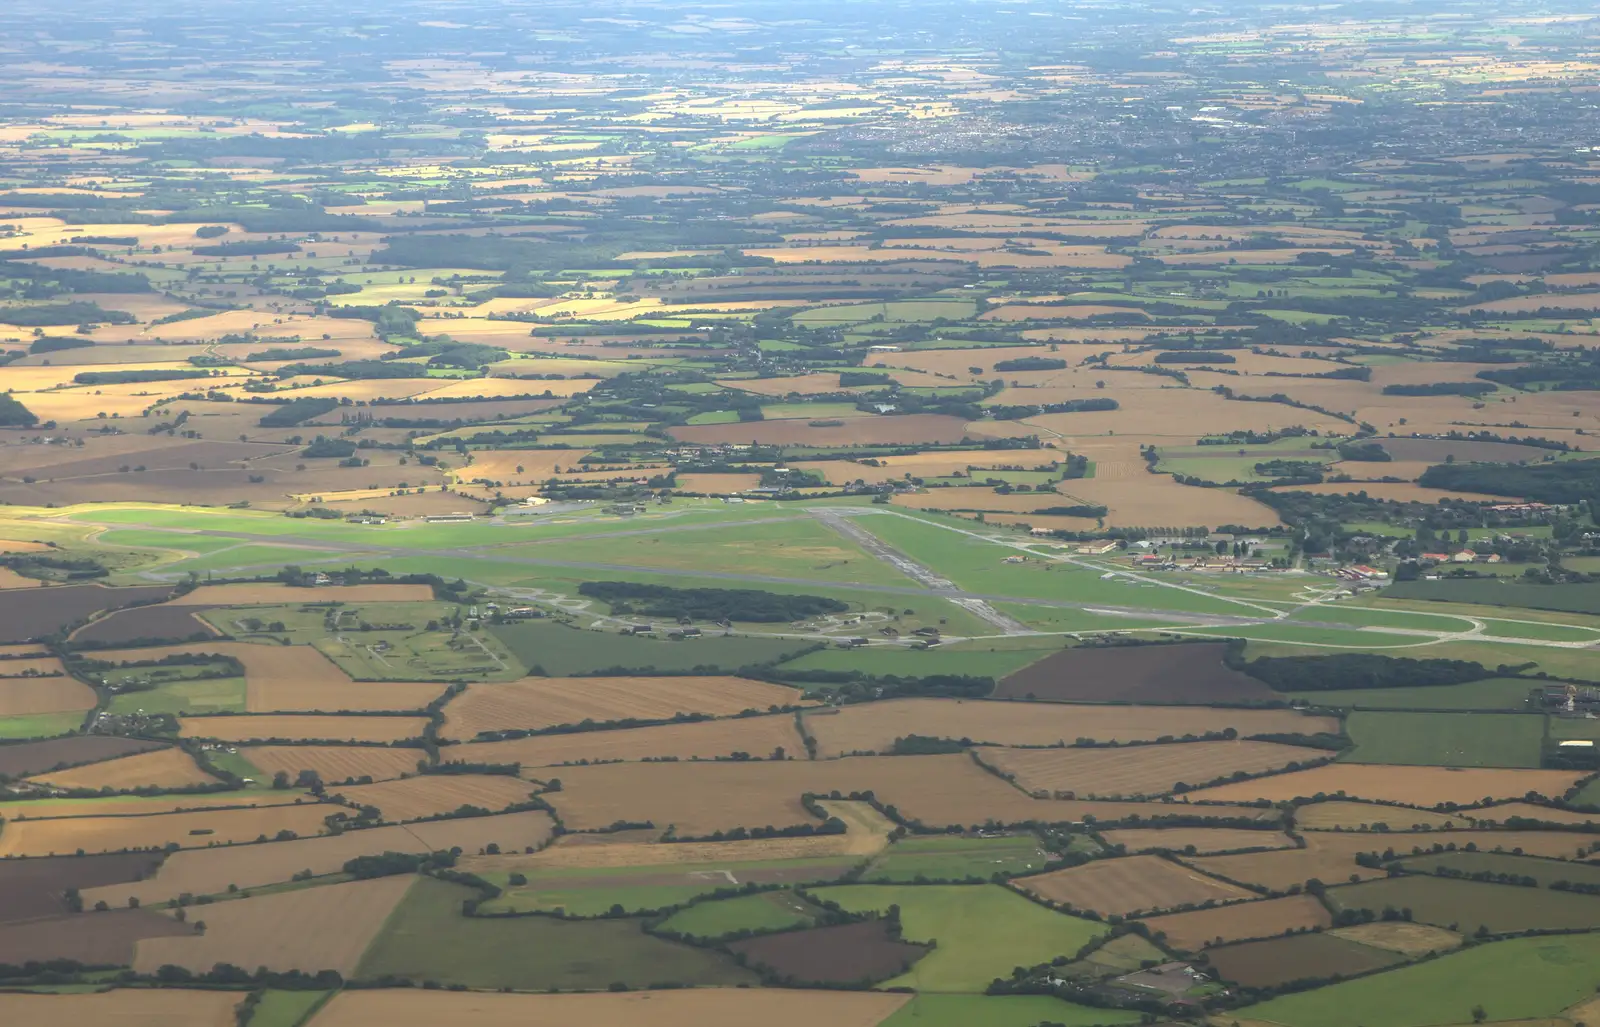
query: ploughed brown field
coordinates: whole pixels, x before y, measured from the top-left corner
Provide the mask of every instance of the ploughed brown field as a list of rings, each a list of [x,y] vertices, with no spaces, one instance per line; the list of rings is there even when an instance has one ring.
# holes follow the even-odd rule
[[[1322,794],[1408,804],[1425,808],[1448,802],[1467,806],[1491,798],[1519,798],[1531,791],[1545,796],[1560,797],[1584,775],[1568,771],[1509,769],[1453,768],[1338,763],[1292,773],[1214,787],[1191,793],[1191,798],[1222,801],[1285,800]],[[1397,811],[1396,822],[1404,816]]]
[[[189,928],[180,936],[151,938],[138,943],[133,969],[151,974],[167,963],[203,972],[219,962],[284,971],[333,969],[350,975],[392,910],[416,879],[410,875],[395,875],[213,903],[203,910],[206,930],[202,935]]]
[[[115,611],[94,621],[75,631],[71,637],[74,642],[125,645],[151,639],[186,639],[196,635],[216,636],[216,630],[196,615],[202,607],[162,604]]]
[[[873,992],[736,988],[701,988],[623,993],[556,994],[457,993],[411,989],[342,991],[316,1016],[316,1027],[436,1027],[441,1023],[469,1023],[476,1027],[526,1027],[530,1024],[581,1024],[585,1027],[801,1027],[875,1027],[911,999],[909,995]],[[113,1024],[91,1024],[86,1027],[118,1027]]]
[[[1033,793],[1073,793],[1072,797],[1095,798],[1137,798],[1171,793],[1182,783],[1192,787],[1237,773],[1260,774],[1316,758],[1322,751],[1269,742],[1234,740],[1226,741],[1164,744],[1109,748],[1070,748],[1028,749],[984,748],[975,751],[982,762],[1014,777],[1017,785]]]
[[[534,730],[590,720],[600,723],[626,719],[667,719],[679,713],[698,713],[725,717],[751,709],[764,710],[773,705],[790,705],[798,702],[799,692],[791,688],[731,677],[673,677],[528,678],[503,684],[470,684],[464,693],[447,704],[442,737],[469,741],[482,731],[515,729]]]
[[[1265,940],[1211,949],[1208,954],[1215,973],[1222,980],[1252,987],[1269,987],[1305,978],[1345,977],[1382,969],[1403,961],[1401,956],[1387,950],[1369,947],[1331,934],[1312,933],[1289,938]]]
[[[541,845],[549,839],[554,823],[540,810],[498,816],[465,818],[399,826],[379,827],[320,837],[206,849],[183,850],[169,855],[157,871],[141,881],[127,877],[82,890],[86,904],[104,900],[114,908],[126,905],[131,896],[148,905],[166,901],[187,892],[196,895],[223,894],[231,884],[245,890],[290,880],[296,874],[308,869],[316,876],[337,873],[350,858],[387,852],[429,852],[460,847],[468,857],[494,843],[507,853]],[[9,865],[0,861],[0,872]]]
[[[92,585],[67,585],[44,589],[16,589],[0,590],[0,642],[20,642],[56,632],[72,623],[102,611],[165,598],[171,593],[171,586],[138,586],[115,588]]]
[[[325,783],[336,783],[366,777],[379,781],[416,773],[418,764],[426,759],[425,751],[418,749],[371,746],[266,745],[242,748],[239,753],[267,779],[280,772],[287,773],[293,781],[303,769],[314,771]]]
[[[1309,895],[1295,895],[1147,918],[1143,922],[1152,931],[1164,934],[1166,944],[1179,950],[1193,952],[1213,945],[1242,940],[1271,937],[1289,932],[1330,926],[1332,922],[1331,916],[1321,902]]]
[[[1206,703],[1282,698],[1265,684],[1222,664],[1224,643],[1186,643],[1181,645],[1077,648],[1061,651],[1003,678],[997,685],[995,697],[1082,702]]]
[[[804,729],[817,740],[819,759],[859,752],[888,752],[896,739],[910,734],[971,740],[1003,746],[1043,746],[1070,744],[1082,737],[1101,742],[1153,741],[1159,737],[1220,732],[1232,727],[1242,736],[1250,734],[1337,731],[1337,718],[1309,717],[1291,710],[1210,709],[1169,706],[1072,705],[935,698],[912,698],[813,710],[803,714]],[[1315,750],[1303,750],[1302,759],[1314,756]]]
[[[146,852],[99,855],[48,857],[33,859],[0,861],[0,924],[68,913],[63,893],[70,888],[87,889],[116,883],[134,881],[150,875],[162,862],[161,855]]]
[[[120,989],[111,991],[53,995],[0,992],[0,1021],[18,1027],[50,1027],[69,1023],[75,1027],[232,1027],[236,1023],[235,1010],[242,998],[239,992],[165,989]]]
[[[619,820],[654,823],[660,831],[674,823],[678,836],[699,836],[743,826],[787,826],[817,822],[799,803],[803,792],[822,794],[873,791],[878,800],[932,827],[981,825],[993,819],[1004,823],[1080,821],[1089,816],[1102,822],[1176,815],[1275,820],[1277,811],[1228,805],[1196,806],[1183,803],[1097,802],[1033,799],[978,766],[965,754],[925,756],[865,757],[818,761],[630,763],[560,768],[561,791],[545,795],[571,830],[603,828]]]
[[[180,732],[183,737],[212,739],[231,742],[266,741],[274,739],[295,740],[316,740],[391,743],[420,738],[428,722],[426,718],[402,716],[262,715],[222,715],[179,718]]]
[[[792,714],[777,715],[675,724],[620,730],[547,735],[496,742],[470,743],[442,750],[441,760],[477,763],[519,763],[525,768],[543,767],[580,762],[634,761],[667,757],[686,760],[724,759],[738,752],[763,759],[781,750],[787,755],[804,754],[804,743],[796,730]]]
[[[134,961],[137,943],[144,939],[194,935],[193,928],[177,922],[167,915],[144,909],[120,909],[101,912],[65,913],[33,920],[0,923],[0,963],[19,965],[31,961],[62,959],[93,965],[127,965]]]
[[[883,980],[903,974],[929,950],[925,947],[895,940],[888,936],[888,923],[876,920],[843,925],[784,932],[735,942],[729,946],[732,951],[745,957],[751,964],[769,969],[784,978],[803,983],[834,984]]]
[[[0,746],[0,774],[17,777],[39,774],[59,768],[81,765],[135,754],[162,747],[163,743],[104,735],[82,735],[42,741]]]
[[[216,778],[202,770],[188,753],[176,746],[122,757],[71,769],[37,775],[28,780],[68,789],[96,789],[129,790],[142,787],[177,788],[218,783]]]
[[[1107,915],[1159,910],[1209,901],[1224,902],[1255,897],[1250,891],[1155,856],[1132,856],[1105,860],[1016,880],[1019,886],[1038,897]]]
[[[269,605],[287,603],[427,602],[434,598],[432,588],[424,584],[391,584],[325,585],[310,589],[272,583],[228,583],[200,587],[170,601],[167,606],[199,605],[214,606]]]

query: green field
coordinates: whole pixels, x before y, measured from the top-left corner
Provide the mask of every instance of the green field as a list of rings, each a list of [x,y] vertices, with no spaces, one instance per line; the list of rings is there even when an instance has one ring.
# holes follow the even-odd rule
[[[85,713],[56,713],[34,714],[0,717],[0,739],[24,739],[53,737],[75,731],[84,723]]]
[[[1334,909],[1366,909],[1380,915],[1384,909],[1410,910],[1412,919],[1471,935],[1483,928],[1494,934],[1512,933],[1536,929],[1591,929],[1600,922],[1600,897],[1504,884],[1478,882],[1421,875],[1405,875],[1328,889],[1327,902]],[[1574,838],[1574,850],[1583,838]]]
[[[698,903],[676,913],[659,925],[662,929],[693,937],[716,938],[742,931],[770,931],[812,924],[815,920],[816,908],[793,892],[784,890]]]
[[[246,1023],[246,1027],[299,1027],[315,1009],[333,993],[320,991],[289,991],[269,989],[262,993],[261,998]]]
[[[746,665],[776,661],[804,647],[805,642],[744,636],[716,636],[679,642],[582,630],[547,621],[531,621],[490,627],[489,631],[525,666],[555,677],[588,674],[615,667],[684,673],[706,666],[728,673]]]
[[[911,881],[919,877],[931,880],[964,880],[970,877],[987,879],[995,873],[1010,875],[1039,870],[1049,858],[1032,834],[993,838],[972,838],[957,836],[909,837],[894,843],[871,863],[861,876],[864,881],[897,883]]]
[[[211,679],[169,682],[150,690],[123,692],[114,696],[106,708],[112,713],[125,714],[141,711],[152,713],[221,712],[244,712],[246,697],[246,681],[242,678],[217,678]]]
[[[1355,742],[1355,748],[1343,758],[1349,762],[1458,767],[1537,768],[1540,764],[1545,718],[1532,714],[1371,712],[1359,711],[1351,713],[1346,720],[1346,731]]]
[[[1600,614],[1600,583],[1543,585],[1495,580],[1468,580],[1455,581],[1413,581],[1397,583],[1384,590],[1384,596],[1391,598],[1470,603],[1493,606],[1514,607],[1594,614]]]
[[[1046,996],[996,996],[945,994],[918,994],[877,1027],[1037,1027],[1041,1024],[1058,1024],[1064,1027],[1089,1027],[1139,1022],[1139,1014],[1125,1010],[1103,1009],[1078,1005]]]
[[[1470,875],[1479,873],[1502,874],[1533,878],[1542,888],[1559,881],[1600,886],[1600,865],[1502,853],[1457,851],[1406,858],[1400,862],[1401,866],[1419,873],[1432,873],[1440,867]],[[1589,840],[1581,836],[1573,840],[1575,850]]]
[[[628,913],[662,910],[718,890],[736,887],[735,881],[749,878],[744,872],[755,871],[767,876],[782,874],[784,880],[823,882],[836,880],[860,861],[849,857],[804,859],[630,867],[582,868],[531,868],[523,874],[528,881],[520,885],[509,882],[510,870],[484,873],[485,878],[504,890],[500,896],[483,904],[485,912],[563,911],[572,916],[599,916],[619,906]]]
[[[472,918],[461,916],[461,902],[475,894],[471,889],[428,878],[418,878],[362,959],[357,975],[364,978],[393,975],[419,982],[429,980],[486,989],[604,989],[617,982],[634,987],[669,981],[694,985],[725,986],[755,982],[755,976],[719,954],[645,935],[635,919],[565,921],[543,916]]]
[[[1331,707],[1374,709],[1523,711],[1531,709],[1528,698],[1535,682],[1513,678],[1490,678],[1456,685],[1342,690],[1297,693],[1293,698]]]
[[[853,911],[886,910],[892,905],[900,905],[904,939],[917,942],[936,941],[938,946],[904,975],[885,983],[886,987],[909,986],[919,991],[979,993],[996,977],[1008,977],[1014,967],[1035,965],[1061,956],[1072,957],[1091,940],[1106,932],[1105,926],[1048,910],[997,884],[976,885],[852,885],[815,889],[815,894]]]
[[[1489,1020],[1511,1020],[1550,1016],[1593,994],[1600,975],[1600,933],[1567,936],[1520,938],[1472,948],[1434,960],[1309,992],[1285,996],[1237,1011],[1239,1020],[1266,1021],[1291,1027],[1420,1027],[1473,1022],[1473,1008],[1482,1006]]]

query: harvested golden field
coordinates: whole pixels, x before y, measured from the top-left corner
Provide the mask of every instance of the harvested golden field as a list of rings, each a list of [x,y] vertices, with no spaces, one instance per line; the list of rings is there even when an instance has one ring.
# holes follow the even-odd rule
[[[1448,951],[1459,946],[1462,941],[1461,936],[1446,929],[1429,925],[1396,921],[1385,921],[1333,929],[1329,933],[1337,937],[1410,956],[1420,956],[1432,952]]]
[[[24,576],[9,567],[0,567],[0,589],[10,589],[48,587],[45,583],[37,579]],[[0,544],[0,553],[5,553],[4,544]]]
[[[378,827],[313,838],[180,851],[169,856],[150,879],[84,890],[87,902],[105,901],[113,907],[124,907],[131,896],[148,906],[188,893],[196,895],[223,894],[231,884],[245,890],[291,880],[294,874],[310,869],[315,877],[339,872],[345,862],[358,856],[397,852],[430,852],[460,846],[465,854],[479,853],[492,842],[508,853],[542,845],[549,839],[554,826],[549,816],[539,810],[495,816],[466,818],[400,826]],[[328,805],[310,807],[327,814]]]
[[[0,554],[6,555],[45,551],[51,548],[42,542],[10,539],[0,539]]]
[[[937,414],[902,414],[850,418],[839,426],[812,426],[805,421],[789,420],[674,427],[669,430],[674,439],[695,444],[748,443],[780,445],[842,446],[875,444],[957,443],[967,436],[967,424],[961,418]]]
[[[1315,877],[1329,884],[1385,876],[1383,871],[1360,867],[1354,862],[1357,854],[1392,850],[1401,855],[1417,850],[1430,851],[1435,843],[1476,844],[1480,851],[1511,851],[1519,847],[1525,854],[1555,858],[1574,858],[1589,836],[1550,831],[1490,832],[1460,830],[1409,833],[1389,832],[1312,832],[1305,834],[1306,848],[1208,857],[1183,857],[1186,863],[1230,879],[1282,890]]]
[[[29,781],[48,784],[58,788],[127,790],[144,787],[175,788],[217,784],[217,779],[202,770],[188,753],[178,747],[170,747],[32,777]]]
[[[893,505],[910,509],[927,510],[1006,512],[1023,514],[1042,509],[1072,505],[1072,501],[1053,491],[1002,494],[987,486],[953,486],[931,488],[920,492],[895,494],[890,501]],[[997,550],[993,557],[997,563],[1004,559],[1005,554]]]
[[[78,1027],[233,1027],[236,1023],[235,1009],[244,997],[241,992],[167,989],[118,989],[102,992],[86,992],[56,995],[20,993],[0,993],[0,1021],[15,1027],[57,1027],[68,1024]]]
[[[685,493],[700,493],[710,495],[725,495],[736,494],[760,485],[760,476],[756,474],[716,473],[680,474],[676,475],[677,491]]]
[[[229,606],[340,602],[349,603],[374,602],[429,602],[434,598],[431,586],[402,584],[330,585],[309,589],[273,584],[238,583],[202,586],[172,600],[166,605],[220,605]]]
[[[282,971],[335,969],[349,976],[393,909],[415,880],[414,875],[395,875],[213,903],[204,910],[205,932],[186,937],[148,938],[137,942],[134,970],[151,974],[167,963],[202,972],[220,963]]]
[[[316,801],[300,790],[270,790],[244,796],[237,792],[224,792],[137,797],[133,796],[114,796],[90,798],[62,798],[26,800],[0,805],[0,815],[9,820],[144,815],[236,807],[264,808]]]
[[[314,1017],[311,1027],[434,1027],[441,1023],[469,1023],[476,1027],[703,1027],[814,1027],[819,1023],[834,1027],[875,1027],[911,999],[911,995],[886,992],[760,989],[756,988],[697,988],[683,990],[564,994],[458,993],[410,989],[342,991]],[[123,1027],[119,1024],[89,1024],[84,1027]]]
[[[590,451],[581,450],[487,450],[471,452],[472,463],[455,470],[456,477],[463,479],[486,478],[507,482],[542,482],[564,469],[579,467],[581,459]]]
[[[1279,849],[1294,846],[1293,840],[1278,830],[1254,830],[1239,828],[1178,827],[1174,828],[1128,828],[1103,831],[1100,835],[1113,845],[1122,845],[1131,853],[1159,850],[1183,852],[1192,846],[1198,855],[1255,848]]]
[[[842,391],[838,373],[811,373],[807,374],[770,378],[724,380],[718,383],[724,388],[776,398],[792,395],[812,396]]]
[[[1410,808],[1349,801],[1336,800],[1297,807],[1295,811],[1295,825],[1302,830],[1359,830],[1383,823],[1388,829],[1401,830],[1420,828],[1456,828],[1472,826],[1473,818],[1465,814],[1448,814]]]
[[[210,653],[234,656],[244,665],[247,688],[246,708],[250,713],[421,710],[444,692],[444,684],[399,682],[354,682],[345,672],[314,647],[295,645],[288,646],[227,642],[204,642],[174,646],[104,651],[97,657],[112,661],[159,659],[163,656],[182,653]]]
[[[1085,865],[1017,879],[1016,885],[1036,896],[1084,910],[1093,910],[1104,915],[1163,909],[1209,901],[1223,902],[1254,897],[1253,893],[1157,856],[1140,855],[1096,861]]]
[[[955,738],[968,737],[978,742],[1001,746],[1050,746],[1087,738],[1100,742],[1152,741],[1166,735],[1202,734],[1234,728],[1240,735],[1337,731],[1336,718],[1307,717],[1295,711],[1146,706],[1055,704],[935,698],[913,698],[812,710],[803,715],[806,732],[817,739],[819,759],[857,752],[887,752],[896,738],[911,734]]]
[[[1235,740],[1110,748],[980,749],[975,754],[985,763],[1015,778],[1016,785],[1032,793],[1071,794],[1064,797],[1136,798],[1169,794],[1181,783],[1193,786],[1242,772],[1256,775],[1317,757],[1303,747],[1264,742]]]
[[[800,804],[801,794],[873,790],[878,799],[931,826],[980,825],[991,819],[1007,823],[1080,821],[1087,815],[1103,821],[1171,814],[1268,819],[1274,811],[1234,806],[1195,807],[1179,804],[1035,800],[983,770],[964,754],[931,756],[864,757],[815,761],[696,762],[619,764],[561,768],[562,791],[546,796],[571,830],[603,828],[619,820],[655,823],[660,830],[674,823],[680,836],[697,836],[741,826],[787,826],[815,822]]]
[[[441,750],[441,759],[481,763],[519,763],[526,769],[580,762],[634,761],[669,757],[674,759],[697,760],[728,758],[738,751],[763,760],[781,751],[789,758],[805,758],[805,748],[791,714],[776,715],[663,725],[630,729],[547,735],[495,742],[470,743]]]
[[[1408,804],[1426,808],[1447,802],[1470,806],[1487,798],[1520,798],[1530,791],[1557,798],[1565,793],[1583,775],[1565,771],[1370,765],[1340,763],[1253,781],[1227,784],[1191,793],[1191,799],[1237,801],[1264,799],[1275,801],[1326,794]]]
[[[1108,434],[1166,436],[1192,441],[1197,434],[1218,434],[1236,430],[1265,431],[1298,424],[1324,431],[1348,428],[1346,422],[1310,411],[1276,403],[1231,401],[1206,389],[1161,387],[1153,388],[1118,387],[1113,394],[1120,404],[1118,410],[1043,414],[1025,419],[1025,423],[1070,437]],[[1273,384],[1266,392],[1292,391]],[[1220,375],[1237,387],[1238,378]],[[1072,482],[1076,485],[1094,481],[1086,479]]]
[[[428,720],[422,717],[390,716],[376,717],[260,714],[256,715],[225,715],[179,718],[180,735],[232,742],[283,740],[314,740],[392,743],[421,737]]]
[[[0,678],[9,678],[43,676],[60,676],[66,674],[66,670],[59,658],[43,655],[35,657],[12,658],[0,661]]]
[[[69,854],[81,849],[87,852],[108,852],[134,848],[159,848],[173,842],[185,848],[254,841],[263,836],[270,837],[286,830],[307,838],[325,831],[324,819],[332,810],[322,803],[227,810],[223,809],[129,817],[107,816],[8,822],[0,836],[0,857]]]
[[[17,716],[31,714],[86,711],[92,708],[97,700],[92,688],[69,676],[47,678],[0,678],[0,716]]]
[[[281,771],[288,773],[291,779],[296,778],[301,770],[314,770],[324,782],[333,783],[365,777],[378,781],[397,778],[403,775],[417,773],[417,762],[426,760],[426,753],[419,749],[381,747],[377,746],[324,746],[308,745],[243,747],[239,753],[267,779]]]
[[[1507,498],[1478,493],[1430,488],[1406,482],[1322,482],[1310,485],[1280,487],[1272,490],[1282,492],[1305,492],[1320,495],[1340,495],[1364,493],[1370,497],[1378,500],[1435,504],[1444,499],[1486,503],[1501,503],[1515,501]]]
[[[525,678],[511,683],[475,683],[446,706],[442,738],[470,740],[482,731],[510,729],[534,730],[591,720],[601,723],[626,719],[668,719],[681,712],[723,716],[797,703],[800,692],[794,689],[735,677],[718,676],[650,677]]]
[[[1104,522],[1111,527],[1136,527],[1171,524],[1186,526],[1213,527],[1224,524],[1240,524],[1252,527],[1274,527],[1282,523],[1275,510],[1249,497],[1224,488],[1200,488],[1180,484],[1169,475],[1147,475],[1142,478],[1076,480],[1063,485],[1066,494],[1087,505],[1101,505],[1109,508]]]
[[[1511,802],[1483,809],[1471,810],[1464,814],[1480,824],[1490,824],[1503,823],[1512,818],[1524,818],[1552,823],[1567,824],[1600,824],[1600,815],[1553,808],[1525,802]]]
[[[1273,937],[1287,932],[1329,927],[1332,922],[1331,915],[1318,899],[1304,894],[1281,898],[1241,903],[1213,909],[1192,911],[1149,918],[1144,921],[1151,931],[1166,934],[1166,944],[1180,950],[1193,952],[1222,943]]]
[[[328,794],[342,796],[349,804],[379,807],[386,821],[401,822],[453,812],[465,804],[495,811],[527,801],[535,789],[531,783],[516,777],[501,775],[428,775],[367,785],[344,786]]]
[[[1151,254],[1159,261],[1170,266],[1214,266],[1234,263],[1245,264],[1293,264],[1301,254],[1314,251],[1306,249],[1274,248],[1270,249],[1245,249],[1204,251],[1185,253]],[[1352,250],[1346,248],[1328,248],[1318,247],[1316,251],[1336,256],[1348,255]]]
[[[565,834],[537,853],[473,856],[461,862],[462,868],[473,871],[530,868],[589,868],[670,865],[725,862],[734,863],[841,856],[868,857],[883,851],[896,825],[864,801],[822,800],[822,806],[847,824],[847,834],[714,842],[683,842],[663,845],[652,840],[660,831],[622,832],[601,835]],[[651,840],[637,840],[641,834]]]

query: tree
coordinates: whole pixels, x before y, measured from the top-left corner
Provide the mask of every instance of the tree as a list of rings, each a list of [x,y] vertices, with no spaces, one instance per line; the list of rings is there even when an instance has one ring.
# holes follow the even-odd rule
[[[1474,1023],[1483,1023],[1487,1018],[1487,1013],[1484,1007],[1480,1004],[1473,1007],[1471,1013]]]

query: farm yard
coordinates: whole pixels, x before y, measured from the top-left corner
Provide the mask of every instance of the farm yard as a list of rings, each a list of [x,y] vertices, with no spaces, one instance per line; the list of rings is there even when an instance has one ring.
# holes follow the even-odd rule
[[[424,1024],[674,1027],[1103,1027],[1139,1023],[1233,1027],[1573,1027],[1600,1022],[1600,462],[1600,325],[1597,21],[1581,4],[1376,7],[924,4],[912,20],[881,5],[584,8],[422,0],[350,24],[326,4],[238,2],[225,13],[138,0],[81,11],[15,0],[0,15],[11,74],[0,110],[0,1021],[25,1027],[407,1027]]]

